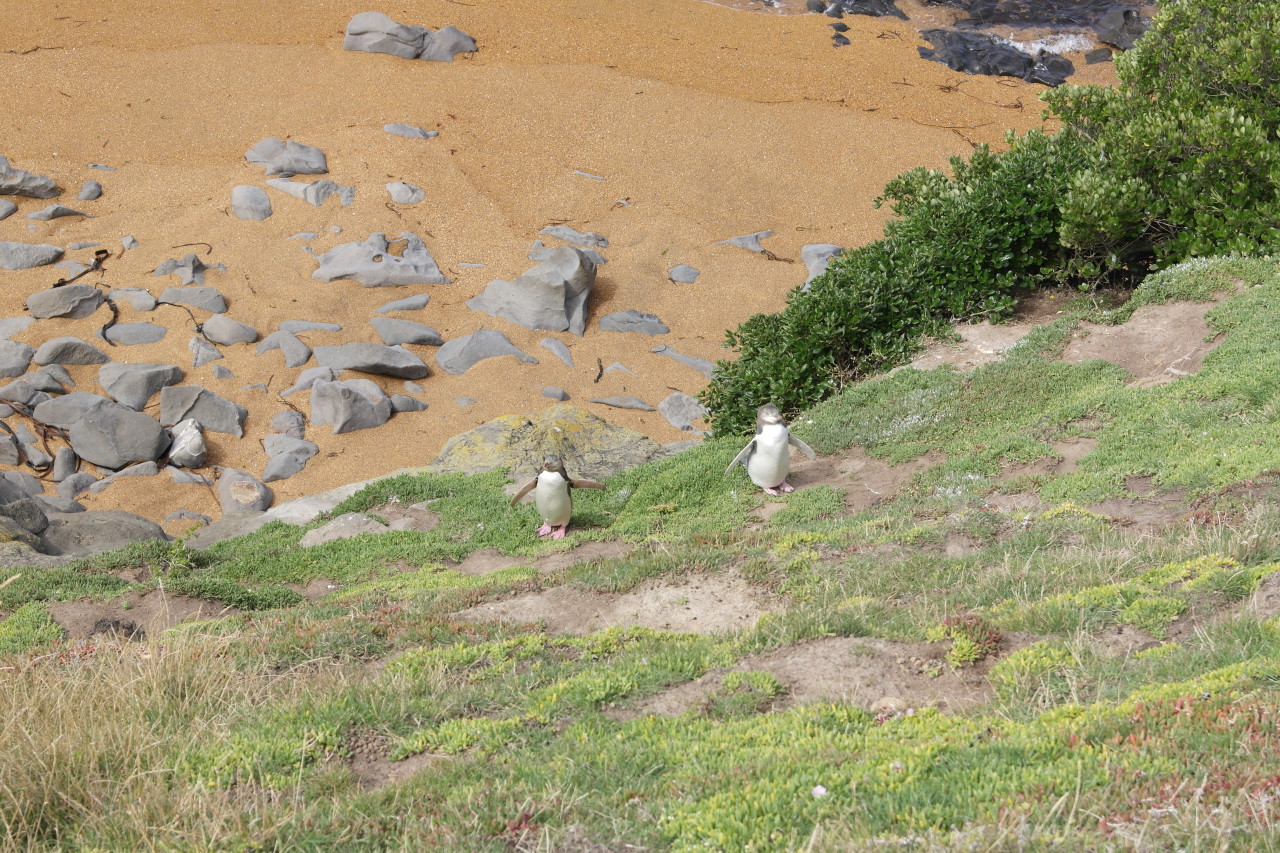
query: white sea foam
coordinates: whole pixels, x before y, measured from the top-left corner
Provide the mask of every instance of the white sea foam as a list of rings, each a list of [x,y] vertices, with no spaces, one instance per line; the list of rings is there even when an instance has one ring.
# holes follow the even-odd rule
[[[1031,56],[1037,56],[1041,50],[1059,54],[1070,52],[1084,52],[1092,49],[1096,46],[1094,40],[1083,33],[1063,33],[1046,36],[1029,42],[1022,42],[1012,39],[998,39],[1018,50]]]

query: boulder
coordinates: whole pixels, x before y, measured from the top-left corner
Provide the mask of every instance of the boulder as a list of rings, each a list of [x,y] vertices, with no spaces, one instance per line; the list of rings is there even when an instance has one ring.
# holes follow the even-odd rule
[[[268,137],[260,141],[245,153],[245,159],[251,163],[264,167],[266,176],[288,176],[296,174],[322,174],[328,172],[325,154],[320,149],[294,141],[283,141],[274,137]]]
[[[35,323],[35,318],[28,316],[17,317],[0,319],[0,339],[9,340],[14,335],[26,330]]]
[[[60,317],[71,319],[79,319],[91,315],[103,302],[103,292],[92,285],[82,284],[70,284],[59,287],[38,291],[27,298],[26,303],[28,309],[34,317],[41,319]]]
[[[390,54],[402,58],[449,62],[459,52],[473,52],[477,49],[474,39],[451,26],[443,28],[434,34],[425,27],[400,24],[381,12],[357,13],[347,25],[343,47],[348,50]]]
[[[386,423],[391,414],[391,403],[383,391],[370,380],[359,379],[329,382],[318,381],[312,385],[310,400],[311,422],[315,425],[331,425],[334,434],[338,434],[376,427]]]
[[[6,156],[0,156],[0,195],[13,195],[44,199],[56,197],[60,191],[53,179],[35,174],[12,166]]]
[[[68,336],[50,339],[40,346],[33,356],[33,361],[39,365],[60,364],[84,365],[103,364],[110,361],[109,357],[97,348],[78,338]]]
[[[511,355],[526,363],[539,364],[538,360],[513,345],[500,331],[481,329],[474,333],[448,342],[442,345],[437,354],[436,360],[439,367],[449,373],[455,375],[464,373],[481,360]]]
[[[262,512],[270,507],[274,499],[274,494],[268,487],[246,472],[229,468],[219,468],[217,490],[222,511],[226,515],[243,512]]]
[[[123,547],[133,542],[151,539],[169,540],[170,538],[159,525],[134,514],[118,510],[98,510],[66,514],[53,512],[49,516],[49,524],[42,536],[44,550],[50,554],[70,556],[86,556]]]
[[[184,375],[182,369],[173,365],[151,364],[109,363],[99,369],[98,382],[108,396],[130,409],[141,411],[152,396],[164,387],[181,382]]]
[[[415,235],[406,232],[399,235],[394,242],[406,242],[402,255],[397,256],[389,251],[389,241],[384,233],[374,233],[363,242],[354,242],[342,244],[316,257],[319,267],[311,274],[316,280],[331,281],[339,279],[356,280],[366,287],[399,286],[418,284],[446,284],[450,282],[442,273],[421,239]]]
[[[115,470],[135,462],[158,459],[169,445],[169,436],[160,423],[149,415],[131,410],[112,402],[88,413],[70,426],[68,434],[72,448],[80,458],[104,468]]]
[[[548,258],[512,281],[497,280],[490,283],[483,292],[467,302],[468,307],[505,319],[530,329],[565,331],[581,336],[584,332],[586,307],[596,275],[596,265],[581,250],[565,246],[555,249]]]
[[[417,356],[401,347],[362,342],[333,346],[319,346],[314,349],[315,358],[320,365],[335,370],[349,369],[377,375],[383,375],[406,379],[419,379],[429,375],[429,368]]]
[[[161,390],[160,400],[161,414],[160,419],[163,424],[173,426],[188,418],[194,418],[204,430],[231,434],[238,438],[243,437],[243,425],[248,413],[243,406],[221,397],[197,385],[167,386]]]

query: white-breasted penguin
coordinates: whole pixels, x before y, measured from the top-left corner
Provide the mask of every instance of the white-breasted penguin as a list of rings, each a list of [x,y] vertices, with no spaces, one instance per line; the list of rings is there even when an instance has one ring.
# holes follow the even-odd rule
[[[564,538],[572,515],[572,488],[605,489],[604,485],[596,481],[581,479],[573,479],[569,477],[560,458],[554,455],[549,455],[544,459],[543,468],[536,478],[523,486],[511,500],[512,507],[533,490],[536,507],[544,523],[536,531],[539,537]]]
[[[807,444],[790,433],[786,423],[775,404],[764,404],[757,410],[756,435],[734,459],[725,472],[726,476],[739,462],[745,467],[752,482],[771,495],[793,492],[795,488],[786,482],[790,469],[790,447],[794,446],[811,459],[815,458],[815,453]]]

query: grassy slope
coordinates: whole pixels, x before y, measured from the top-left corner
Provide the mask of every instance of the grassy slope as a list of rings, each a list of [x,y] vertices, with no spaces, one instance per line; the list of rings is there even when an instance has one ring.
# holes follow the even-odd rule
[[[391,533],[299,550],[300,529],[278,524],[200,553],[173,544],[141,546],[60,569],[32,570],[0,590],[0,849],[435,850],[858,849],[888,838],[895,849],[1267,848],[1280,846],[1275,800],[1280,729],[1280,626],[1237,607],[1280,563],[1280,492],[1268,471],[1280,467],[1280,261],[1236,259],[1194,263],[1151,279],[1123,309],[1087,309],[1038,332],[1002,362],[969,373],[903,371],[861,384],[813,411],[796,430],[824,455],[858,443],[873,455],[902,462],[932,451],[941,460],[892,500],[852,516],[829,485],[800,490],[760,531],[746,527],[758,495],[721,471],[739,448],[721,440],[610,479],[607,492],[581,495],[573,540],[622,538],[636,544],[629,557],[584,563],[547,576],[520,566],[477,578],[446,569],[445,563],[487,546],[530,558],[567,546],[533,539],[531,509],[508,510],[500,476],[400,478],[374,485],[333,513],[432,499],[444,521],[429,533]],[[765,672],[733,676],[699,709],[677,718],[643,717],[620,723],[606,713],[764,650],[826,635],[949,640],[956,666],[981,653],[981,632],[957,627],[959,614],[975,614],[983,626],[1042,637],[989,669],[993,704],[964,714],[875,715],[850,705],[820,704],[766,712],[784,688]],[[580,637],[458,621],[451,612],[514,592],[568,585],[620,594],[647,580],[731,570],[784,596],[788,608],[742,633],[710,637],[618,628]],[[1226,337],[1197,375],[1152,389],[1127,388],[1124,372],[1104,362],[1070,365],[1051,360],[1082,313],[1119,322],[1140,302],[1207,296],[1244,283],[1209,319]],[[167,588],[224,600],[248,611],[242,617],[183,626],[143,647],[61,643],[43,603],[139,589],[110,572],[144,563]],[[1125,493],[1134,474],[1188,493],[1201,520],[1153,538],[1080,507]],[[395,759],[439,756],[405,781],[362,790],[346,756],[372,737]],[[1051,442],[1075,435],[1098,439],[1076,473],[1000,479],[1001,465],[1052,455]],[[1121,625],[1176,639],[1135,655],[1106,656],[1097,640]],[[282,585],[322,577],[344,584],[341,593],[311,605]],[[1049,510],[999,511],[993,495],[1034,492]],[[965,557],[945,557],[940,544],[956,536],[973,545]]]

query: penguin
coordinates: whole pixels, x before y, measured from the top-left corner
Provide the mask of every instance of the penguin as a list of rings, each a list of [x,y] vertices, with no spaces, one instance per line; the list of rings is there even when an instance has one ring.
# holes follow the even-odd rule
[[[548,455],[544,460],[542,470],[538,476],[520,488],[510,502],[513,507],[532,490],[537,509],[544,522],[536,531],[539,537],[564,538],[572,515],[572,499],[571,490],[575,488],[604,489],[604,485],[598,482],[584,479],[573,479],[569,477],[560,458],[555,455]]]
[[[790,447],[794,446],[811,459],[817,458],[815,452],[804,442],[791,434],[778,408],[773,404],[765,404],[758,409],[755,438],[736,456],[725,472],[726,476],[739,462],[746,468],[751,480],[768,494],[773,496],[794,491],[794,487],[787,482],[790,466]]]

